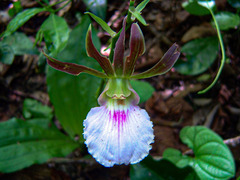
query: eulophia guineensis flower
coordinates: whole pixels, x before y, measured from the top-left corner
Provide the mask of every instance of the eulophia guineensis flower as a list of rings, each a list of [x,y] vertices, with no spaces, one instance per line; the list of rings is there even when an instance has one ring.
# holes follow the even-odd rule
[[[155,66],[148,70],[139,74],[133,74],[136,61],[145,51],[145,44],[143,35],[140,28],[136,22],[131,25],[130,40],[129,39],[130,54],[124,58],[125,40],[126,18],[124,19],[122,30],[115,46],[113,60],[113,64],[111,64],[110,60],[99,53],[93,44],[91,34],[91,26],[88,31],[86,38],[86,50],[89,57],[95,58],[105,72],[102,72],[77,64],[61,62],[45,54],[49,65],[56,69],[70,74],[77,75],[81,73],[87,73],[102,78],[107,78],[108,81],[104,90],[98,98],[99,107],[92,108],[84,121],[84,137],[89,152],[98,162],[107,167],[111,167],[115,164],[133,164],[138,162],[148,155],[151,145],[154,141],[153,126],[149,116],[145,110],[138,107],[139,97],[137,93],[132,88],[129,82],[130,79],[136,79],[147,78],[165,73],[174,65],[180,54],[177,50],[178,45],[174,44],[171,47],[162,58]]]

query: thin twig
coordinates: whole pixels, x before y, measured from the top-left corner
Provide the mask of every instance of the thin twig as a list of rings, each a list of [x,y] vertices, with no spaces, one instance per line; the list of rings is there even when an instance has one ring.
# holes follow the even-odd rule
[[[240,145],[240,136],[238,136],[236,137],[224,140],[224,143],[230,147],[237,147],[235,146]],[[194,154],[192,149],[190,149],[186,151],[182,154],[185,155],[193,155]]]
[[[235,147],[240,144],[240,136],[238,136],[236,137],[224,140],[224,143],[229,146],[231,147]]]

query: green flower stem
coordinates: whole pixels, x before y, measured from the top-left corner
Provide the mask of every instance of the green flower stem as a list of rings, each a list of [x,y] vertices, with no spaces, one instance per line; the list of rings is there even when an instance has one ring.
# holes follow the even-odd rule
[[[130,24],[132,22],[131,18],[131,14],[129,10],[128,12],[127,17],[127,24]],[[130,10],[130,7],[134,7],[135,0],[130,0],[129,8]]]
[[[225,53],[224,46],[220,30],[218,23],[213,12],[211,8],[208,8],[208,9],[210,12],[212,16],[214,23],[216,27],[218,37],[221,49],[222,57],[221,61],[221,65],[220,66],[217,74],[215,78],[211,84],[206,88],[205,89],[198,92],[198,94],[202,94],[205,93],[213,87],[216,83],[217,82],[220,75],[224,66],[225,61],[226,57],[225,59]]]

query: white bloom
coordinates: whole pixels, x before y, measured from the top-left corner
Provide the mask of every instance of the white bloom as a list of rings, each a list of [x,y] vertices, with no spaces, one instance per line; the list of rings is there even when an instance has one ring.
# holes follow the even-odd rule
[[[104,105],[99,107],[92,108],[88,114],[84,122],[84,138],[86,139],[85,143],[87,146],[90,153],[98,162],[107,167],[111,167],[115,164],[132,164],[137,163],[147,156],[151,148],[151,144],[154,140],[153,129],[153,125],[146,111],[142,109],[135,105],[126,104],[125,100],[113,100]]]

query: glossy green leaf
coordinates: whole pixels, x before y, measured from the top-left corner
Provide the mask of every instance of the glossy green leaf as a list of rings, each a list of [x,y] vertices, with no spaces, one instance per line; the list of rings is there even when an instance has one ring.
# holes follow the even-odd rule
[[[35,47],[34,46],[32,41],[23,33],[19,32],[16,32],[4,38],[2,41],[3,42],[11,46],[13,50],[15,55],[33,54],[37,54],[39,53],[37,48]]]
[[[210,1],[204,0],[189,0],[187,1],[182,3],[183,8],[191,14],[196,15],[205,15],[210,14],[210,11],[207,9],[210,8],[214,9],[215,7],[215,1],[213,0],[208,0]]]
[[[54,14],[51,14],[44,22],[41,26],[40,31],[39,29],[40,34],[42,33],[46,44],[49,51],[50,50],[53,53],[54,50],[56,54],[62,50],[66,45],[69,37],[70,30],[66,22],[63,18],[58,16]]]
[[[139,163],[131,166],[130,172],[130,176],[131,180],[141,180],[145,179],[158,180],[172,180],[176,179],[183,180],[197,180],[199,179],[193,169],[189,167],[179,168],[177,167],[172,163],[166,160],[154,160],[149,156]]]
[[[141,2],[136,8],[137,11],[140,12],[144,9],[147,4],[148,4],[149,0],[145,0]]]
[[[142,103],[148,100],[152,95],[155,90],[153,86],[149,83],[147,81],[131,80],[130,82],[133,89],[136,91],[140,98],[140,102],[138,103]]]
[[[131,6],[130,8],[129,6],[129,11],[132,15],[134,17],[139,21],[145,26],[147,26],[148,25],[145,20],[141,15],[141,13],[137,11],[135,7]]]
[[[28,119],[33,118],[39,118],[52,119],[53,115],[53,110],[49,107],[44,105],[36,100],[32,99],[25,99],[23,105],[23,114],[24,118]]]
[[[12,47],[5,43],[1,42],[0,43],[0,62],[4,63],[5,64],[12,64],[12,63],[14,59],[14,52],[12,48]]]
[[[186,166],[188,166],[190,160],[189,160],[188,156],[186,156],[182,155],[182,154],[179,150],[172,148],[168,148],[164,151],[163,156],[163,158],[167,159],[168,160],[169,160],[175,164],[180,168],[182,168]]]
[[[91,11],[92,12],[102,19],[105,20],[106,16],[107,2],[107,0],[83,0],[83,1],[86,5]]]
[[[187,75],[197,75],[202,73],[208,69],[216,59],[218,52],[218,39],[215,37],[206,37],[208,38],[203,38],[194,40],[189,42],[182,47],[181,52],[185,55],[187,60],[185,61],[179,60],[174,66],[177,71],[182,74]]]
[[[60,122],[64,129],[73,137],[77,135],[80,136],[80,140],[83,140],[82,136],[83,128],[83,122],[89,110],[93,107],[97,105],[96,96],[96,92],[99,87],[101,80],[95,77],[85,74],[81,74],[77,77],[61,72],[49,67],[48,69],[47,78],[48,90],[51,102],[54,106],[57,118]],[[62,52],[58,54],[57,58],[64,62],[69,62],[87,66],[96,69],[100,70],[99,64],[93,59],[88,57],[86,53],[85,44],[85,39],[89,24],[90,24],[90,19],[87,15],[83,17],[81,22],[70,34],[69,39],[67,45]],[[99,40],[93,30],[93,39],[95,46],[99,48],[100,44]]]
[[[220,30],[228,30],[232,28],[237,28],[237,25],[238,27],[240,23],[240,19],[239,15],[231,13],[232,12],[220,12],[216,14],[215,17],[218,23]],[[213,22],[212,24],[214,24]]]
[[[19,170],[29,166],[36,163],[39,164],[46,162],[49,159],[53,157],[62,157],[67,155],[80,145],[73,141],[68,137],[63,134],[56,128],[51,126],[50,122],[46,119],[40,119],[25,121],[18,119],[14,118],[7,121],[0,123],[0,172],[7,173]]]
[[[228,2],[232,7],[236,8],[240,8],[240,1],[238,0],[228,0]]]
[[[213,9],[215,6],[215,0],[197,0],[199,5],[200,5],[208,9]]]
[[[188,165],[195,169],[195,171],[201,179],[205,180],[206,179],[213,180],[228,179],[234,176],[235,170],[234,160],[230,151],[228,147],[224,143],[220,136],[219,136],[208,128],[201,126],[195,126],[191,127],[185,127],[180,133],[180,137],[183,143],[187,144],[189,148],[193,149],[194,157],[190,157],[182,154],[178,150],[168,149],[164,152],[163,157],[169,160],[177,165],[177,166],[182,168]]]
[[[111,37],[114,37],[116,34],[116,32],[115,32],[109,27],[107,23],[100,18],[93,14],[89,12],[84,13],[87,14],[91,16],[105,31],[110,34]]]
[[[27,9],[17,14],[17,16],[12,19],[8,25],[6,30],[3,35],[3,36],[7,36],[14,32],[25,23],[32,17],[39,13],[43,11],[45,11],[45,9],[43,8],[30,8],[32,9]]]

